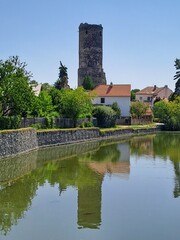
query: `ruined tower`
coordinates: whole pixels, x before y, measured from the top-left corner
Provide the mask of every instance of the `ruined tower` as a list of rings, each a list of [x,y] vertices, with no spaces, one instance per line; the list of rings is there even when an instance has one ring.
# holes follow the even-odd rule
[[[91,77],[94,85],[95,86],[102,84],[106,84],[106,79],[105,74],[102,67],[103,57],[103,29],[102,25],[89,24],[85,23],[81,23],[79,27],[79,59],[78,80],[78,86],[82,86],[85,77],[87,76]]]

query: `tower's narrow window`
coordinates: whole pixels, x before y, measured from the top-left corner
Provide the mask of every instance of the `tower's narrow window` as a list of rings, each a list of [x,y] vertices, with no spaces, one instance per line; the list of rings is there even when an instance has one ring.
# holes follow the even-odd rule
[[[102,32],[100,30],[100,36],[102,36]]]
[[[88,34],[88,30],[87,29],[85,33]]]

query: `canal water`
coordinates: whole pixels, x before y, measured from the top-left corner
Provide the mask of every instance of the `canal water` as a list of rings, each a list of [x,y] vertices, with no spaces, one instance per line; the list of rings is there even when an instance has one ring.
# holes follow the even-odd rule
[[[0,160],[0,240],[125,240],[180,240],[180,132],[175,133],[163,133],[133,137],[122,140],[95,141],[77,144],[38,150],[12,158]]]

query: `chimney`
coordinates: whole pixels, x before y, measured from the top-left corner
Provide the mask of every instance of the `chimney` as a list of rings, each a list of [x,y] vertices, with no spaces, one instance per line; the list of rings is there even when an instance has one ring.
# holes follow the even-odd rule
[[[154,84],[153,91],[154,92],[156,90],[157,86],[155,85]]]

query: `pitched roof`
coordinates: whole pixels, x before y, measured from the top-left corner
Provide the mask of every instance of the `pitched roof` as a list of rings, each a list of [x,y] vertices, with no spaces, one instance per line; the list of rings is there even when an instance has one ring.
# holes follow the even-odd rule
[[[136,95],[156,95],[165,87],[160,87],[160,88],[156,86],[149,86],[145,88],[137,92],[136,91]]]
[[[131,85],[129,84],[121,84],[117,85],[99,85],[93,90],[96,92],[97,96],[102,97],[130,97],[131,93],[130,94],[131,90]]]

